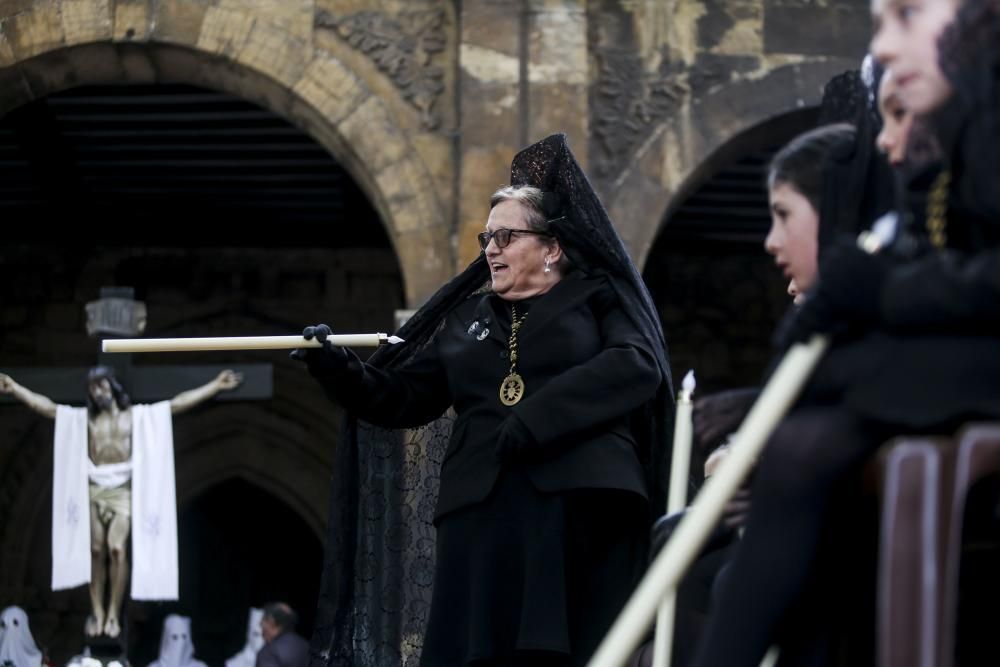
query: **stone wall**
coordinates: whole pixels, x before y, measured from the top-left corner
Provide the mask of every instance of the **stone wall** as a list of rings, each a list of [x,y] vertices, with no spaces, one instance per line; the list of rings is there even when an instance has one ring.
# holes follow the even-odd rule
[[[643,263],[670,203],[705,160],[732,137],[783,112],[817,103],[822,85],[832,75],[857,64],[867,41],[868,8],[861,0],[559,0],[407,0],[11,0],[0,7],[0,113],[26,101],[85,83],[175,81],[219,89],[255,101],[303,128],[343,163],[374,203],[400,256],[408,305],[418,305],[446,278],[476,255],[474,235],[485,219],[488,193],[508,180],[509,161],[517,149],[554,131],[567,132],[575,152],[590,173],[637,261]],[[824,26],[824,30],[801,30],[801,26]]]

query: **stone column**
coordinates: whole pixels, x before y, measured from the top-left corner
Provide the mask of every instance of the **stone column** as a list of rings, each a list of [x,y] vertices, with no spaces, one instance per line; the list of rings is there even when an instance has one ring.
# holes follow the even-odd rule
[[[521,17],[518,4],[502,0],[466,0],[462,5],[459,57],[460,131],[460,150],[459,207],[457,270],[473,259],[479,251],[474,235],[483,229],[488,211],[488,198],[495,189],[509,181],[509,161],[521,142],[520,119],[520,33]]]
[[[523,54],[526,60],[527,87],[527,102],[522,108],[523,143],[528,144],[556,132],[564,132],[578,161],[586,168],[589,127],[587,16],[584,0],[527,0],[525,10],[525,28]]]
[[[588,124],[586,12],[583,0],[525,0],[519,4],[503,0],[467,0],[462,3],[460,47],[460,139],[459,218],[457,241],[458,270],[474,258],[479,251],[474,235],[483,229],[488,213],[488,198],[495,189],[509,182],[509,164],[514,154],[525,146],[554,132],[565,132],[578,159],[586,164]]]

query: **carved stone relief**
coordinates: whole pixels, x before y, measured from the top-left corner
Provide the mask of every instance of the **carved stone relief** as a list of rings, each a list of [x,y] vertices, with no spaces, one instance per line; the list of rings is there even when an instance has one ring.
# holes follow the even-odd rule
[[[688,92],[687,86],[679,72],[673,72],[668,60],[655,72],[646,71],[641,58],[632,51],[605,49],[596,54],[599,65],[598,76],[594,86],[592,113],[595,153],[592,157],[598,176],[604,178],[619,171],[630,162],[635,151],[653,128],[681,106]]]
[[[339,17],[323,10],[317,11],[316,27],[333,31],[348,44],[366,55],[392,80],[406,101],[419,111],[423,128],[430,130],[438,128],[440,118],[433,107],[444,90],[444,68],[434,63],[435,55],[444,51],[448,40],[445,31],[446,16],[443,9],[406,11],[392,17],[373,11],[364,11]]]

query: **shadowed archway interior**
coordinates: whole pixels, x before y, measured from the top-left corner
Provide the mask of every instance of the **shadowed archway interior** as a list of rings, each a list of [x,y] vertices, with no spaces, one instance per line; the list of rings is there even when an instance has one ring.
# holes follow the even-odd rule
[[[311,635],[322,560],[322,545],[317,537],[294,511],[279,499],[240,479],[231,479],[209,489],[187,505],[179,508],[178,525],[180,544],[180,602],[148,605],[133,614],[133,631],[140,639],[129,655],[133,664],[144,665],[156,659],[159,648],[159,630],[166,614],[177,613],[192,617],[192,633],[197,658],[210,665],[220,665],[244,646],[246,634],[247,609],[276,600],[286,601],[300,614],[298,632],[307,638]]]
[[[60,92],[19,107],[0,119],[0,214],[8,221],[69,220],[84,221],[101,242],[150,244],[172,238],[196,245],[249,246],[251,238],[266,238],[271,245],[389,246],[388,238],[376,212],[346,170],[316,141],[274,113],[232,95],[188,85],[85,86]],[[47,239],[52,229],[47,225],[11,224],[5,234],[7,242]]]
[[[702,163],[678,194],[677,203],[667,213],[644,268],[644,277],[657,304],[670,346],[673,372],[679,378],[690,369],[695,369],[700,395],[724,389],[758,384],[771,354],[770,338],[779,319],[790,304],[785,282],[762,246],[771,221],[764,175],[772,155],[794,136],[815,126],[817,113],[815,107],[782,114],[731,139]]]

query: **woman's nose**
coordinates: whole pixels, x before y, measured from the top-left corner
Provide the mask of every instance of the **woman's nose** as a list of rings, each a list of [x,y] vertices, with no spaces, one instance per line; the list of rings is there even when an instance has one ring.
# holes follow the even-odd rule
[[[882,25],[877,29],[872,38],[870,44],[870,52],[879,63],[887,70],[895,59],[897,50],[897,41],[895,31],[889,26]]]
[[[766,252],[772,255],[776,254],[780,246],[778,235],[774,225],[772,225],[766,237],[765,236],[764,247]]]
[[[881,132],[877,135],[876,142],[876,146],[883,154],[888,155],[891,151],[894,143],[886,128],[883,128]]]

